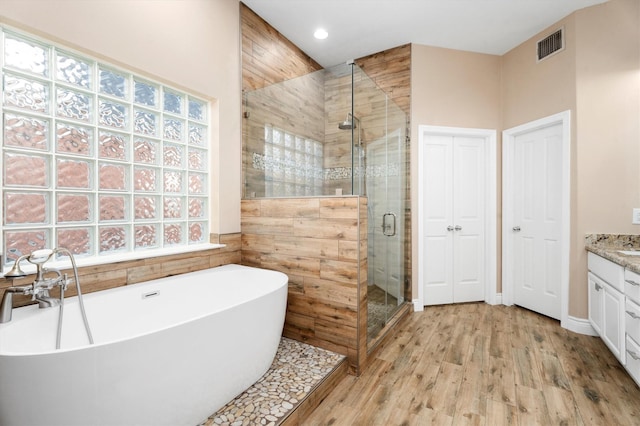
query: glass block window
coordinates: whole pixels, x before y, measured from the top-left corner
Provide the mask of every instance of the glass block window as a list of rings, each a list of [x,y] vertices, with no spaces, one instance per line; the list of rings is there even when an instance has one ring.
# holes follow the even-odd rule
[[[322,143],[283,130],[269,125],[265,125],[264,146],[265,192],[265,196],[269,197],[296,196],[311,196],[321,194],[323,185],[323,147]]]
[[[2,38],[0,56],[3,77],[2,120],[2,240],[3,264],[10,264],[21,255],[46,247],[65,247],[78,256],[91,256],[156,249],[208,242],[209,123],[207,102],[193,95],[34,37],[0,27]]]

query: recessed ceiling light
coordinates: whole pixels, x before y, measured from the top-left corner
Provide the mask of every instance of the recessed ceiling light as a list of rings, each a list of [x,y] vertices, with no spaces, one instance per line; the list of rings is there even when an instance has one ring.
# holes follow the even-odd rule
[[[317,39],[322,40],[327,38],[328,36],[328,32],[325,30],[321,28],[319,29],[317,29],[314,33],[314,37]]]

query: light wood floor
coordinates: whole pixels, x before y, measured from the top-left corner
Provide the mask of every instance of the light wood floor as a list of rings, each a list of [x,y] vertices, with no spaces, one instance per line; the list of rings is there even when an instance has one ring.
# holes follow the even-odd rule
[[[310,425],[544,425],[640,425],[640,390],[599,338],[580,335],[561,328],[559,322],[517,307],[495,306],[480,303],[429,307],[423,312],[409,314],[409,319],[401,324],[396,336],[382,348],[365,372],[358,378],[349,375],[336,387],[303,424]]]

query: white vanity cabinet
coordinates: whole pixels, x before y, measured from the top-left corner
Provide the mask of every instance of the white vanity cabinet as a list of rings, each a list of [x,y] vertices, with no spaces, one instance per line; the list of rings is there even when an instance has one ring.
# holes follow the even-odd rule
[[[588,256],[589,312],[589,321],[612,352],[621,363],[625,366],[625,296],[624,292],[625,286],[624,275],[625,271],[623,267],[590,252]]]

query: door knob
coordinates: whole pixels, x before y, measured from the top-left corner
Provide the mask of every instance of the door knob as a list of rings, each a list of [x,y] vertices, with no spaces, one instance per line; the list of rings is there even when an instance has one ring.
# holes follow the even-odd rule
[[[515,226],[511,229],[515,232],[520,232],[521,230],[522,229],[518,226]]]

